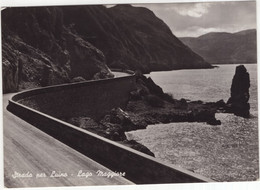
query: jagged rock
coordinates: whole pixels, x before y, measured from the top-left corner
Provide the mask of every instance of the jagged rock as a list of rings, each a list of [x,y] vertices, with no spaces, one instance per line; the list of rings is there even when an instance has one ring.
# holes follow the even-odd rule
[[[74,117],[76,118],[71,118],[68,120],[66,121],[72,124],[81,127],[79,128],[88,129],[93,129],[98,128],[99,124],[98,126],[98,123],[91,118],[87,117]]]
[[[130,119],[129,115],[120,108],[116,108],[112,109],[110,113],[103,118],[100,122],[101,123],[106,126],[110,126],[110,124],[119,124],[125,126],[123,127],[128,127],[132,125],[134,125]]]
[[[163,102],[164,100],[169,102],[174,103],[175,101],[172,95],[170,94],[164,93],[161,87],[155,84],[153,80],[150,77],[148,78],[141,73],[140,71],[136,71],[135,73],[136,77],[136,90],[131,92],[130,95],[130,99],[133,100],[140,100],[142,99],[147,101],[151,106],[157,107],[161,107],[165,104]]]
[[[236,67],[236,71],[232,81],[231,92],[231,96],[228,101],[227,104],[227,109],[228,111],[233,113],[236,115],[248,118],[250,114],[249,112],[250,108],[250,106],[248,102],[250,96],[249,93],[250,81],[249,74],[244,66],[245,65],[240,65]]]
[[[77,82],[81,82],[86,81],[83,77],[79,76],[78,77],[74,77],[71,81],[73,83]]]
[[[106,129],[105,133],[105,137],[112,140],[117,141],[121,141],[126,140],[125,130],[124,132],[123,127],[123,126],[119,124],[106,123],[108,124],[105,126],[110,126]]]
[[[98,80],[103,79],[112,78],[115,76],[110,72],[105,71],[107,70],[103,71],[101,69],[101,71],[97,73],[93,76],[92,80]]]
[[[163,92],[162,88],[155,84],[153,80],[149,77],[148,78],[144,80],[146,85],[152,94],[154,94],[160,96],[165,93]]]
[[[3,93],[18,91],[24,89],[70,82],[71,79],[78,76],[82,76],[86,79],[91,79],[96,73],[101,72],[111,73],[105,62],[105,58],[102,52],[85,40],[84,40],[69,26],[65,26],[62,8],[54,7],[33,7],[17,8],[7,8],[2,11],[2,32],[3,78]]]
[[[223,108],[227,105],[226,104],[222,98],[221,100],[220,100],[216,102],[216,106],[219,108]]]

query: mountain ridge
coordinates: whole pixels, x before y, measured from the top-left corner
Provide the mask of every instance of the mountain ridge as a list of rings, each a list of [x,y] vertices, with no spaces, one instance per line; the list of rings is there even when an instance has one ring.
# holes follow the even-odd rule
[[[256,42],[256,29],[250,29],[248,30],[244,30],[237,32],[233,33],[223,32],[213,32],[202,35],[198,37],[183,37],[179,39],[188,46],[195,52],[202,56],[205,60],[213,64],[220,63],[220,64],[231,63],[257,63]]]
[[[119,68],[124,69],[139,70],[145,73],[152,71],[180,69],[207,68],[211,68],[212,66],[186,46],[173,34],[167,25],[150,10],[146,8],[134,7],[130,5],[118,5],[110,8],[100,5],[82,6],[46,7],[23,7],[7,8],[2,11],[2,26],[3,80],[3,88],[5,93],[17,91],[24,89],[70,82],[75,77],[84,80],[113,77],[109,68]]]

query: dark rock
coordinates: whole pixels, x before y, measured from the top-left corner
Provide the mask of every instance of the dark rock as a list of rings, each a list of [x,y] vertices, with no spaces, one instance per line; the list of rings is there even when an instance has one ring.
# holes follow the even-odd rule
[[[223,99],[221,100],[220,100],[216,102],[216,106],[219,108],[223,108],[227,105],[226,104]]]
[[[71,79],[78,76],[82,76],[86,79],[91,79],[96,73],[100,72],[110,74],[110,72],[105,62],[105,58],[102,52],[85,40],[84,40],[69,26],[65,26],[62,8],[54,7],[33,7],[17,8],[7,8],[2,11],[2,38],[3,72],[3,93],[18,91],[24,89],[70,82]]]
[[[86,81],[83,77],[79,76],[78,77],[74,77],[71,81],[73,83],[77,82],[81,82]]]
[[[71,7],[67,6],[62,8],[63,12],[65,25],[73,24],[76,32],[81,36],[103,52],[106,58],[107,64],[112,68],[118,68],[136,70],[140,70],[145,73],[157,70],[166,70],[190,68],[210,68],[211,66],[207,63],[198,55],[193,52],[187,47],[176,37],[172,33],[169,27],[151,11],[149,9],[142,7],[136,7],[128,5],[118,5],[107,9],[105,6],[77,6]]]
[[[133,140],[132,140],[122,143],[125,144],[125,145],[130,147],[136,150],[149,155],[155,157],[154,153],[151,152],[148,148],[141,144]]]
[[[120,108],[115,108],[117,109],[112,109],[110,113],[110,122],[113,123],[121,124],[130,122],[129,119],[130,121],[129,115]]]
[[[164,93],[161,87],[160,87],[156,84],[155,83],[150,77],[146,78],[143,78],[143,80],[144,80],[147,87],[150,91],[151,93],[156,95],[158,96],[162,96]]]
[[[187,109],[188,105],[187,101],[186,100],[182,98],[179,102],[179,108],[182,109]]]
[[[207,121],[207,124],[214,125],[221,125],[221,121],[219,120],[213,119],[211,119]]]
[[[92,79],[95,75],[104,78],[109,78],[113,75],[107,66],[105,61],[105,57],[102,51],[101,51],[92,45],[92,44],[85,40],[76,33],[73,33],[71,28],[67,27],[69,28],[64,27],[64,31],[63,34],[65,42],[65,47],[67,50],[70,56],[69,58],[70,62],[70,76],[72,77],[77,76],[81,76],[87,80]]]
[[[137,128],[135,123],[131,120],[130,116],[120,108],[115,108],[117,109],[112,109],[110,113],[108,115],[104,116],[104,118],[100,120],[100,123],[108,128],[118,128],[124,127],[120,130],[127,131],[129,131]]]
[[[105,130],[105,137],[114,141],[121,141],[126,140],[126,136],[125,134],[122,126],[118,124],[114,124],[108,123],[110,124],[106,126],[110,126]]]
[[[163,92],[162,88],[156,84],[155,83],[150,77],[148,78],[141,73],[140,71],[136,71],[135,73],[136,77],[136,91],[131,92],[130,97],[131,100],[139,100],[143,99],[147,101],[151,106],[156,107],[161,107],[164,105],[164,101],[175,103],[175,101],[173,97],[173,95],[169,94]]]
[[[249,112],[250,108],[250,106],[248,102],[250,96],[249,93],[250,81],[249,74],[244,66],[245,65],[241,65],[236,67],[236,72],[234,76],[232,81],[231,92],[231,96],[228,101],[227,104],[227,111],[234,113],[236,115],[248,118],[250,114]]]
[[[101,70],[101,71],[97,73],[93,76],[92,80],[97,80],[110,78],[114,78],[114,75],[110,72],[105,71],[107,70]]]
[[[141,96],[139,91],[135,90],[137,91],[131,91],[130,94],[130,100],[141,100],[142,98],[142,96]]]
[[[145,96],[145,99],[147,103],[153,107],[163,107],[164,105],[164,101],[162,99],[155,95],[150,94],[150,95]]]
[[[88,117],[74,117],[76,118],[71,118],[68,120],[67,121],[67,122],[80,127],[80,128],[87,129],[95,129],[99,127],[99,124],[95,121],[92,119]]]
[[[3,65],[3,85],[4,93],[23,89],[64,83],[69,82],[73,77],[81,76],[87,80],[92,79],[100,79],[113,77],[107,66],[118,68],[135,70],[138,69],[144,72],[159,70],[166,70],[192,68],[209,68],[212,66],[206,62],[198,55],[193,52],[174,36],[167,25],[146,8],[121,5],[110,8],[103,6],[45,7],[24,7],[7,8],[2,11],[2,19]],[[141,93],[146,92],[142,90]]]

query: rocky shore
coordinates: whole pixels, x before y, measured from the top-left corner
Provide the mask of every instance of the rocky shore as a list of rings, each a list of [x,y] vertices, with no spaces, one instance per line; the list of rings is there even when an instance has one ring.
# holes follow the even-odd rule
[[[125,132],[141,129],[145,129],[148,125],[161,123],[184,122],[203,122],[209,124],[209,127],[214,127],[214,125],[220,125],[222,121],[215,119],[215,113],[220,112],[224,113],[226,112],[235,114],[244,117],[249,117],[249,109],[243,109],[245,114],[238,114],[242,110],[237,108],[249,108],[248,100],[249,94],[247,94],[249,87],[249,77],[245,81],[243,77],[248,75],[244,66],[238,66],[233,81],[231,89],[231,99],[226,103],[222,100],[215,102],[190,101],[184,99],[178,100],[173,98],[171,94],[164,93],[160,87],[154,83],[152,79],[146,77],[140,73],[136,73],[136,90],[131,92],[128,103],[125,109],[117,108],[112,109],[108,114],[98,121],[94,121],[93,119],[87,117],[75,118],[71,118],[66,121],[68,122],[85,129],[112,140],[133,148],[149,155],[154,156],[154,154],[146,147],[132,140],[128,141]],[[240,79],[236,78],[242,78],[244,84],[242,88],[239,92],[235,92]]]

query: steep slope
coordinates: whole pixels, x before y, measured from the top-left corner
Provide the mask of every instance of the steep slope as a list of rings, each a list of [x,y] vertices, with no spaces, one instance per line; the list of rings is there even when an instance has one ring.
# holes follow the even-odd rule
[[[73,77],[82,77],[86,79],[90,79],[102,71],[104,77],[108,77],[112,76],[105,62],[105,58],[102,52],[73,32],[63,24],[63,13],[60,8],[50,7],[45,8],[8,8],[2,11],[2,49],[3,61],[3,92],[6,93],[40,86],[44,86],[69,82]]]
[[[208,68],[212,67],[199,56],[193,52],[178,39],[173,35],[168,26],[148,9],[129,5],[119,5],[108,9],[104,6],[45,7],[17,8],[8,8],[2,11],[3,78],[3,83],[4,93],[35,87],[57,84],[68,82],[75,77],[80,78],[88,79],[100,77],[105,78],[112,76],[108,67],[138,70],[145,72],[160,70],[166,70],[192,68]]]
[[[256,40],[256,29],[247,30],[235,33],[218,33],[216,32],[203,35],[197,38],[185,37],[187,38],[180,38],[181,41],[188,46],[194,51],[203,57],[207,61],[211,63],[257,63]]]
[[[140,7],[134,7],[130,5],[118,5],[111,8],[107,8],[100,6],[64,7],[64,19],[67,25],[73,24],[73,26],[78,33],[86,40],[88,40],[94,45],[103,51],[107,59],[107,64],[111,67],[117,67],[134,70],[138,69],[144,72],[159,70],[166,70],[190,68],[210,68],[209,64],[205,62],[202,58],[193,52],[187,47],[177,38],[173,35],[168,26],[161,20],[155,16],[153,12],[146,8]]]

